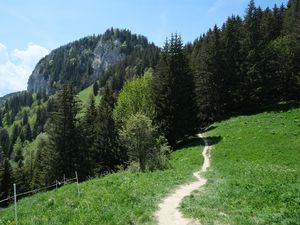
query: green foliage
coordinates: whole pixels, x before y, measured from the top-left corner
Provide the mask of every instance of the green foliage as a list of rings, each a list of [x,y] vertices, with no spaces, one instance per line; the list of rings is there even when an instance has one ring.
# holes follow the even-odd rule
[[[42,87],[44,92],[48,94],[53,94],[63,86],[63,84],[70,83],[80,90],[86,87],[91,84],[94,80],[92,77],[94,70],[93,72],[92,64],[94,57],[93,51],[102,36],[91,36],[83,38],[78,40],[56,49],[46,56],[37,64],[36,69],[43,78],[42,79],[46,80],[50,87]],[[30,91],[38,92],[38,89],[33,85],[34,81],[34,77],[30,76],[28,83],[29,84],[28,89]]]
[[[25,159],[23,157],[23,152],[22,152],[24,145],[23,147],[23,143],[20,138],[18,138],[15,143],[13,147],[13,150],[12,157],[16,163],[17,162],[20,160],[21,160]]]
[[[0,199],[4,199],[8,197],[12,196],[13,175],[13,173],[11,165],[8,159],[6,158],[0,160]],[[0,205],[1,206],[6,206],[7,204],[7,202],[5,202]]]
[[[134,162],[138,162],[140,167],[141,171],[145,171],[148,167],[150,169],[154,169],[160,166],[159,160],[161,155],[160,149],[161,147],[157,141],[158,137],[158,133],[157,128],[152,125],[151,119],[141,113],[137,113],[130,116],[122,128],[120,134],[122,142],[126,147],[128,154],[130,160]]]
[[[3,152],[6,158],[7,156],[7,159],[10,155],[10,142],[9,135],[7,131],[7,129],[1,128],[0,129],[0,145]]]
[[[99,91],[99,87],[98,82],[95,82],[93,85],[93,95],[96,96],[97,96]]]
[[[119,95],[117,103],[113,113],[114,114],[114,118],[118,124],[120,126],[124,125],[130,116],[139,113],[139,112],[145,115],[151,119],[155,118],[154,117],[154,105],[151,94],[151,83],[153,78],[152,75],[152,70],[150,69],[145,72],[144,76],[136,78],[132,80],[126,82]]]
[[[143,36],[134,34],[127,30],[117,29],[108,29],[104,34],[95,36],[89,36],[70,43],[54,50],[48,55],[41,59],[37,65],[34,72],[38,73],[41,78],[46,81],[47,85],[42,87],[44,92],[48,94],[53,94],[65,84],[69,83],[73,85],[76,90],[80,91],[87,87],[100,78],[99,86],[103,88],[108,81],[112,83],[114,89],[120,90],[125,80],[133,77],[138,74],[142,74],[146,68],[155,66],[157,61],[159,49],[153,44],[148,42],[147,38]],[[99,71],[95,70],[93,65],[95,57],[94,51],[98,43],[114,43],[118,40],[122,44],[120,52],[118,56],[119,61],[109,67]],[[38,92],[38,87],[35,76],[30,76],[28,83],[28,91]]]
[[[103,36],[104,41],[105,39],[110,37],[117,38],[122,44],[121,49],[121,53],[126,54],[125,58],[115,65],[111,66],[99,79],[99,86],[102,87],[109,83],[111,84],[113,89],[118,91],[122,89],[123,85],[126,80],[130,80],[137,76],[143,74],[147,68],[154,68],[157,63],[159,55],[159,48],[154,45],[153,43],[149,43],[146,37],[139,35],[131,34],[129,30],[108,29]]]
[[[195,41],[193,45],[186,48],[190,55],[189,57],[195,79],[196,102],[198,107],[198,117],[202,126],[212,123],[213,121],[220,120],[232,115],[257,112],[265,105],[270,104],[274,104],[280,101],[295,100],[299,100],[299,93],[300,89],[299,80],[299,70],[300,48],[297,39],[297,34],[299,38],[299,23],[295,22],[300,20],[299,1],[290,1],[287,8],[282,5],[279,9],[276,5],[272,10],[269,8],[263,9],[255,6],[254,1],[251,0],[246,12],[244,20],[237,16],[229,17],[222,27],[222,29],[215,27]]]
[[[52,157],[57,157],[51,161],[55,162],[51,167],[51,168],[48,172],[50,177],[50,173],[53,180],[61,178],[64,174],[68,177],[73,176],[74,171],[78,170],[83,162],[82,155],[83,154],[80,150],[79,146],[80,142],[80,133],[78,127],[78,123],[77,114],[79,111],[79,107],[75,92],[71,85],[64,85],[62,90],[58,93],[57,98],[57,111],[52,113],[47,125],[47,132],[49,139],[48,150],[54,153]]]
[[[159,62],[155,70],[152,85],[152,94],[154,102],[156,115],[155,116],[155,121],[159,126],[161,131],[165,136],[172,147],[176,145],[178,141],[183,139],[190,134],[194,134],[197,127],[199,127],[196,120],[196,108],[194,102],[195,95],[194,94],[194,86],[193,77],[189,66],[188,61],[183,49],[181,37],[176,34],[171,36],[171,40],[166,42],[163,50],[161,54]]]
[[[29,190],[30,186],[30,182],[28,178],[27,170],[25,169],[24,164],[22,160],[19,160],[17,164],[17,166],[14,170],[14,174],[13,175],[15,184],[16,184],[17,189],[18,193],[23,193]]]
[[[67,185],[57,190],[37,194],[29,198],[22,199],[18,203],[19,223],[23,225],[30,224],[54,224],[58,225],[67,224],[88,224],[92,225],[105,224],[155,224],[155,219],[153,215],[161,199],[165,196],[178,185],[194,180],[192,173],[198,169],[202,162],[201,154],[202,148],[199,142],[193,143],[193,147],[182,148],[171,154],[170,161],[171,165],[169,169],[143,173],[132,173],[128,171],[124,171],[99,178],[80,183],[80,196],[78,196],[76,184]],[[14,221],[13,208],[12,206],[6,209],[0,210],[0,224],[9,224],[9,221]]]
[[[117,165],[119,165],[123,163],[124,156],[119,145],[118,140],[118,135],[114,120],[112,115],[114,107],[116,101],[115,96],[110,86],[108,84],[104,89],[103,95],[101,99],[101,102],[97,110],[97,114],[95,120],[91,123],[95,123],[95,132],[92,149],[96,163],[96,168],[95,168],[97,172],[106,172],[111,170],[115,170]]]
[[[53,166],[54,166],[60,162],[56,162],[57,157],[57,153],[52,149],[46,148],[49,144],[49,139],[47,135],[45,134],[41,134],[37,136],[36,141],[36,152],[34,156],[34,161],[32,162],[28,162],[28,163],[32,169],[33,174],[32,175],[31,184],[31,188],[40,188],[44,187],[50,183],[53,183],[55,178],[54,176],[50,174],[53,170]]]
[[[208,181],[205,191],[197,191],[185,199],[181,207],[185,214],[200,219],[202,224],[277,224],[299,224],[300,215],[299,206],[300,169],[299,158],[300,134],[299,130],[300,120],[300,109],[290,107],[286,105],[280,105],[272,111],[256,115],[238,117],[215,124],[207,135],[213,146],[211,162],[211,168],[207,174]]]

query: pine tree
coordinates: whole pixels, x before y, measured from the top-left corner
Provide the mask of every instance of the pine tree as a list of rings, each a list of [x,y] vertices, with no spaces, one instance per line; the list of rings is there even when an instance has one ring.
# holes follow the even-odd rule
[[[245,57],[241,50],[241,41],[244,37],[243,27],[241,18],[232,16],[228,19],[223,30],[223,34],[222,35],[224,47],[223,54],[224,65],[223,72],[224,76],[223,81],[224,89],[223,93],[219,93],[223,96],[223,109],[226,114],[229,112],[236,112],[240,110],[242,99],[242,92],[241,88],[242,84],[242,72],[241,67]]]
[[[44,107],[38,107],[37,111],[36,112],[36,119],[35,123],[33,127],[32,134],[33,138],[34,138],[39,134],[43,132],[44,132],[44,126],[46,122],[47,113]]]
[[[49,143],[48,147],[50,152],[55,152],[58,158],[54,165],[52,165],[53,174],[56,175],[56,178],[62,177],[65,174],[66,177],[74,177],[74,170],[79,170],[82,161],[82,157],[79,146],[80,144],[80,137],[78,127],[77,128],[78,123],[77,114],[79,111],[79,107],[78,102],[75,91],[71,85],[66,84],[58,94],[57,99],[57,111],[52,113],[48,125],[47,132],[49,136]]]
[[[222,51],[223,47],[224,49],[220,34],[220,30],[215,26],[214,29],[209,31],[206,36],[203,40],[200,48],[194,63],[195,88],[197,99],[196,97],[196,101],[198,108],[198,117],[201,122],[205,125],[211,122],[221,118],[222,113],[223,114],[225,102],[228,98],[224,93],[226,83],[225,82],[225,78],[226,71],[224,67],[223,53]]]
[[[95,82],[93,85],[93,92],[94,96],[97,96],[98,95],[99,87],[98,82]]]
[[[97,168],[98,172],[103,172],[113,170],[117,167],[116,166],[121,164],[124,157],[120,151],[118,143],[118,135],[112,113],[116,100],[110,85],[108,85],[104,88],[104,92],[102,96],[100,105],[98,107],[97,112],[97,116],[95,122],[96,124],[95,129],[96,127],[95,139],[93,147],[93,151],[95,155],[96,163]]]
[[[252,110],[263,104],[260,97],[263,92],[263,81],[261,76],[262,74],[261,70],[263,67],[262,54],[263,50],[263,39],[261,31],[261,25],[262,17],[263,13],[260,7],[256,8],[253,0],[251,0],[247,10],[247,14],[245,18],[245,32],[246,36],[243,41],[242,50],[246,55],[242,68],[243,74],[243,82],[242,89],[244,93],[242,95],[244,96],[243,101],[244,101],[242,107],[245,109]]]
[[[0,128],[0,145],[2,148],[3,154],[4,152],[5,157],[9,158],[10,156],[10,140],[9,135],[7,129],[3,128]]]
[[[24,126],[28,124],[28,114],[26,110],[23,115],[22,121],[22,125]]]
[[[289,98],[299,99],[300,81],[300,25],[300,0],[289,0],[284,20],[284,32],[288,37],[290,41],[290,47],[292,55],[292,63],[290,66],[290,84]]]
[[[160,56],[160,60],[155,70],[154,75],[152,89],[152,93],[156,110],[156,121],[159,125],[161,130],[165,135],[170,145],[174,147],[178,141],[184,139],[186,135],[193,134],[198,126],[199,126],[196,121],[194,101],[194,88],[193,77],[186,57],[184,53],[182,44],[181,37],[176,34],[172,36],[170,41],[167,40]]]
[[[4,127],[3,126],[3,122],[2,121],[3,117],[3,113],[1,109],[0,110],[0,128]]]
[[[60,172],[55,170],[55,165],[59,164],[58,163],[57,160],[59,160],[58,153],[54,151],[56,150],[54,149],[48,148],[49,142],[48,136],[45,134],[40,134],[37,138],[37,150],[36,154],[34,158],[34,162],[32,162],[28,165],[27,166],[26,170],[32,170],[32,174],[31,185],[32,188],[38,188],[43,187],[49,184],[54,182],[55,180],[61,178],[57,176],[62,174],[58,174]]]
[[[86,175],[91,175],[93,174],[93,170],[95,166],[95,152],[93,152],[93,145],[96,135],[96,125],[95,121],[97,117],[97,112],[95,100],[94,95],[90,95],[89,103],[81,124],[83,135],[82,139],[84,139],[84,140],[81,151],[85,152],[85,161],[86,165],[84,166]]]
[[[18,124],[14,124],[12,128],[12,130],[10,138],[10,154],[12,153],[14,144],[15,144],[19,136],[20,132],[20,128]]]
[[[18,190],[18,193],[22,193],[28,191],[30,188],[28,176],[24,167],[24,164],[22,160],[18,161],[16,169],[14,171],[14,180]]]
[[[4,199],[8,197],[12,196],[13,177],[13,175],[12,168],[8,159],[6,158],[5,158],[1,161],[0,162],[0,199]],[[6,202],[2,203],[2,206],[7,206],[7,204],[9,203]]]

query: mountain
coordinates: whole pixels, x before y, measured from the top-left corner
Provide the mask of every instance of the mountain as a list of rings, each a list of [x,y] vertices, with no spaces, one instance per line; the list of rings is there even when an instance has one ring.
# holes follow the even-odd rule
[[[72,83],[76,88],[79,91],[89,86],[94,82],[104,76],[111,67],[121,63],[122,65],[126,64],[126,67],[136,68],[133,75],[141,74],[146,67],[154,66],[157,60],[159,49],[153,43],[149,43],[146,37],[134,34],[127,30],[117,29],[110,28],[104,34],[96,36],[95,35],[83,38],[53,50],[51,53],[40,60],[33,71],[28,81],[27,91],[34,92],[42,91],[49,95],[53,94],[65,83]],[[153,57],[149,54],[149,52],[152,52]],[[106,75],[106,80],[109,78]],[[110,73],[111,76],[115,75]],[[113,72],[119,72],[115,70]]]
[[[5,103],[9,98],[14,96],[20,93],[21,92],[13,92],[15,93],[11,93],[3,96],[1,97],[0,98],[0,109],[3,105],[4,106]]]

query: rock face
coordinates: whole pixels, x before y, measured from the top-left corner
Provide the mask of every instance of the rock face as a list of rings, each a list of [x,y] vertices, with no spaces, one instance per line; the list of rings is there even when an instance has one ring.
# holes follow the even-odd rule
[[[115,64],[124,59],[125,54],[120,52],[122,44],[120,40],[113,36],[108,38],[106,34],[105,38],[101,36],[95,36],[84,38],[66,45],[54,50],[48,55],[46,56],[37,64],[28,81],[28,85],[27,90],[33,92],[44,91],[48,94],[52,94],[65,83],[71,83],[79,90],[83,89],[101,77],[110,66]]]
[[[121,48],[121,44],[119,40],[111,40],[103,41],[101,38],[94,50],[94,59],[92,63],[92,68],[94,69],[94,73],[97,77],[101,76],[101,74],[109,68],[109,66],[113,65],[123,59],[125,55],[122,53],[120,53]]]
[[[37,64],[37,65],[29,78],[28,83],[27,90],[31,92],[36,92],[40,90],[44,90],[47,94],[53,93],[54,91],[54,90],[46,80],[42,73],[41,74],[40,67],[41,67],[40,64]]]

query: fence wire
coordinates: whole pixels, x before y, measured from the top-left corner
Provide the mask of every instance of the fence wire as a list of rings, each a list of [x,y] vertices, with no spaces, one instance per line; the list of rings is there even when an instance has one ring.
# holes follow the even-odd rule
[[[77,181],[78,177],[76,176],[76,177],[67,179],[65,178],[61,179],[63,180],[56,180],[56,182],[47,186],[40,188],[28,191],[21,193],[19,193],[15,196],[18,197],[26,195],[33,194],[34,194],[38,193],[42,191],[47,191],[48,189],[56,187],[56,188],[61,187],[67,183],[70,183],[72,181]],[[14,196],[12,196],[4,199],[0,200],[0,203],[7,202],[11,200],[14,200]]]

